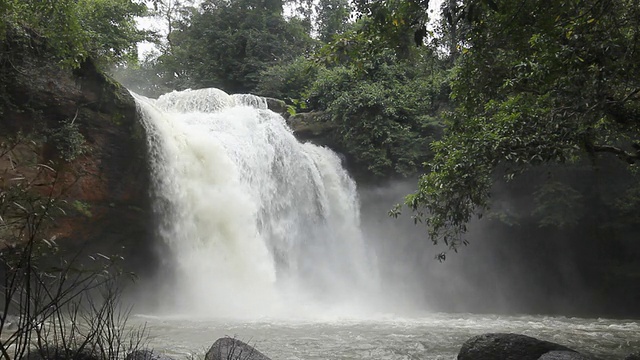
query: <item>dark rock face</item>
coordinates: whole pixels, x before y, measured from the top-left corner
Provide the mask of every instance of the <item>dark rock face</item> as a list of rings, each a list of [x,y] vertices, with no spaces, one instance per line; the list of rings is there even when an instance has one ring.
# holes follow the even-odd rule
[[[626,356],[624,360],[640,360],[640,351],[636,352],[635,352]]]
[[[327,147],[339,154],[343,162],[343,166],[347,169],[350,175],[360,184],[375,183],[382,178],[373,176],[367,164],[359,163],[353,153],[344,145],[342,137],[337,128],[336,124],[332,122],[324,112],[318,111],[317,112],[299,113],[286,118],[287,123],[292,130],[297,139],[302,142],[310,142],[316,145]]]
[[[553,351],[572,352],[573,350],[561,345],[550,342],[539,340],[525,335],[505,333],[491,333],[477,336],[466,341],[462,346],[457,358],[459,360],[537,360],[544,354]]]
[[[216,340],[215,342],[205,355],[205,360],[271,360],[269,358],[251,346],[239,340],[232,338],[226,337]]]
[[[268,109],[283,116],[284,118],[288,117],[287,107],[286,103],[282,100],[268,97],[264,97],[265,100],[267,104]]]
[[[592,358],[576,352],[572,351],[551,351],[544,354],[537,359],[540,360],[591,360]]]
[[[333,148],[336,144],[335,137],[335,126],[325,119],[325,114],[322,112],[311,112],[309,113],[298,113],[288,118],[287,122],[298,139],[302,141],[310,141],[319,145],[326,145]]]
[[[66,214],[57,217],[52,228],[47,229],[46,238],[55,238],[58,244],[64,247],[122,255],[130,264],[141,263],[140,254],[148,254],[146,242],[152,238],[149,205],[145,130],[138,121],[135,101],[126,89],[98,70],[92,61],[87,60],[76,69],[59,67],[57,60],[51,58],[41,40],[28,38],[12,44],[3,44],[17,54],[11,61],[0,64],[0,71],[5,83],[3,90],[10,105],[0,104],[0,140],[19,133],[28,134],[48,129],[58,129],[63,123],[73,121],[84,138],[87,151],[69,163],[57,162],[54,166],[58,176],[57,184],[67,205]],[[57,157],[56,149],[45,141],[36,144],[35,151],[41,163],[47,164]]]
[[[151,350],[137,350],[130,353],[126,356],[125,360],[174,360],[173,358],[163,355],[155,353]]]

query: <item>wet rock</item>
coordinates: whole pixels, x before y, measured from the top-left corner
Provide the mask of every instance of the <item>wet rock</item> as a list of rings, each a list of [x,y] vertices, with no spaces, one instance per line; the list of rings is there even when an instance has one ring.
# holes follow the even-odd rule
[[[160,354],[156,353],[151,350],[146,349],[144,350],[136,350],[130,353],[126,356],[125,360],[174,360],[174,359],[165,355]]]
[[[524,335],[508,333],[490,333],[474,337],[466,341],[462,346],[457,358],[459,360],[538,360],[542,355],[551,351],[574,351],[566,347],[555,343],[541,340]]]
[[[206,353],[205,360],[271,360],[269,358],[251,346],[239,340],[228,337],[218,339]]]
[[[544,354],[537,359],[540,360],[592,360],[593,358],[587,356],[577,352],[571,351],[551,351]]]
[[[3,44],[17,54],[13,60],[0,63],[0,73],[7,80],[4,89],[8,106],[0,105],[0,142],[16,134],[34,134],[39,140],[34,142],[32,152],[24,152],[29,161],[50,165],[56,169],[55,194],[63,193],[64,213],[58,215],[43,235],[46,239],[55,239],[59,245],[73,250],[123,255],[131,265],[146,264],[155,259],[143,258],[153,240],[148,196],[149,180],[145,131],[137,116],[135,101],[126,89],[107,76],[89,58],[74,69],[62,66],[54,60],[43,39],[29,38]],[[60,148],[51,142],[51,136],[42,137],[42,130],[56,131],[69,123],[75,124],[84,139],[85,151],[68,162],[59,162]],[[139,268],[126,269],[140,274]],[[36,171],[25,176],[39,176]],[[39,182],[53,182],[51,178]],[[35,161],[31,156],[39,156]]]
[[[263,97],[266,101],[268,109],[272,111],[281,115],[286,118],[288,115],[287,107],[286,103],[282,100],[268,97]]]
[[[632,353],[627,356],[626,356],[624,360],[640,360],[640,351]]]
[[[12,331],[17,330],[19,321],[19,317],[14,315],[7,315],[5,316],[4,314],[0,313],[0,318],[4,317],[4,322],[2,328],[2,330]]]
[[[49,347],[46,346],[39,349],[34,349],[28,354],[20,358],[23,360],[66,360],[70,359],[77,360],[101,360],[102,358],[98,352],[87,349],[72,349],[55,346]]]
[[[308,113],[298,113],[288,118],[287,123],[291,128],[298,139],[302,141],[310,141],[319,145],[325,145],[333,148],[336,144],[336,128],[334,124],[327,120],[325,112],[310,112]]]

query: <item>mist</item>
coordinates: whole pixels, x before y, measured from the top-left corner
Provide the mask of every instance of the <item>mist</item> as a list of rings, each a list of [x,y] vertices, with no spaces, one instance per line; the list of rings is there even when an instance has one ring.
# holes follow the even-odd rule
[[[589,264],[593,267],[592,260],[600,255],[595,249],[576,250],[576,243],[580,243],[582,237],[586,238],[585,229],[558,230],[541,228],[536,224],[509,224],[492,217],[472,221],[468,234],[469,245],[460,247],[458,252],[449,250],[445,261],[441,262],[436,258],[437,253],[448,250],[444,244],[434,245],[428,237],[426,227],[420,223],[414,224],[408,208],[396,219],[389,217],[387,212],[406,195],[415,191],[417,179],[408,179],[375,186],[362,186],[359,191],[362,207],[362,227],[368,245],[375,248],[386,293],[392,293],[411,312],[450,312],[516,314],[520,313],[577,315],[586,316],[615,315],[615,307],[597,283],[589,282]],[[520,199],[531,197],[524,194],[514,195],[520,188],[504,184],[495,188],[494,207],[509,208],[520,212],[527,202]]]

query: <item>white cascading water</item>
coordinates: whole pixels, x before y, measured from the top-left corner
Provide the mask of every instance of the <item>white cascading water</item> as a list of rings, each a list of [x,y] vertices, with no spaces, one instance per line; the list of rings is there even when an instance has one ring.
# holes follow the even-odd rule
[[[163,294],[161,298],[171,298],[172,311],[220,317],[301,316],[326,309],[358,307],[377,285],[375,261],[365,248],[359,227],[359,205],[355,184],[343,168],[337,155],[327,148],[298,142],[282,117],[268,110],[264,99],[251,95],[228,95],[219,89],[202,89],[169,93],[155,100],[135,95],[140,114],[147,131],[154,189],[154,208],[160,220],[159,234],[171,254],[166,265],[173,268],[169,294]]]

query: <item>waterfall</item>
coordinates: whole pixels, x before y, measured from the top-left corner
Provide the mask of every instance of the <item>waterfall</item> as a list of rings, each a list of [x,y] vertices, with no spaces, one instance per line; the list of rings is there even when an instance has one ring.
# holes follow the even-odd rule
[[[202,89],[168,93],[155,100],[133,94],[147,134],[152,173],[154,209],[159,221],[158,236],[168,250],[167,266],[171,268],[167,292],[158,296],[169,299],[175,311],[228,317],[288,316],[295,312],[303,313],[312,308],[338,306],[364,298],[377,286],[375,261],[364,244],[359,225],[359,203],[355,184],[343,167],[338,156],[329,149],[311,144],[298,142],[283,118],[267,109],[264,99],[251,95],[229,95],[218,89]]]

